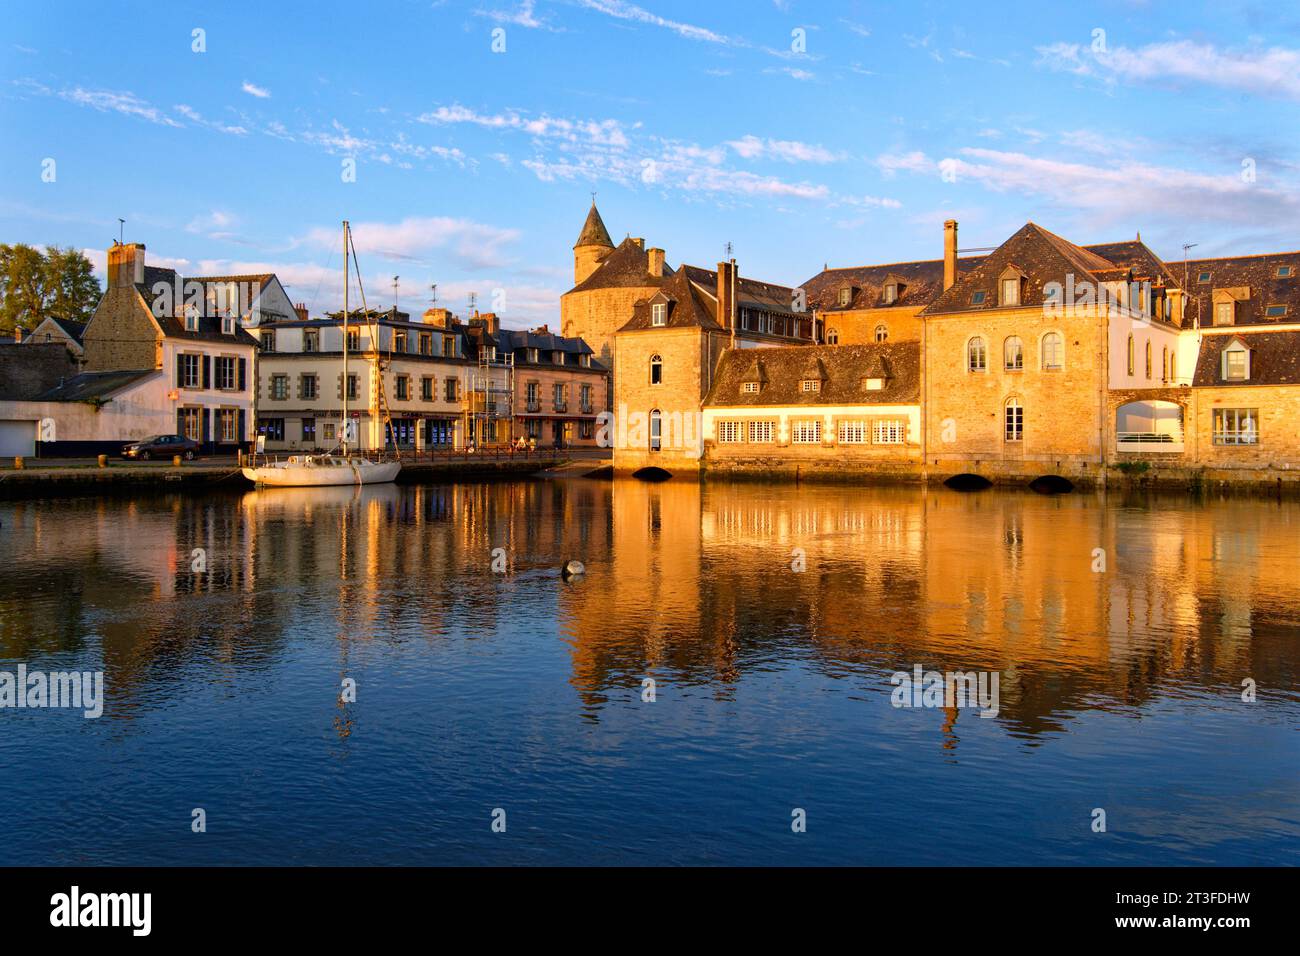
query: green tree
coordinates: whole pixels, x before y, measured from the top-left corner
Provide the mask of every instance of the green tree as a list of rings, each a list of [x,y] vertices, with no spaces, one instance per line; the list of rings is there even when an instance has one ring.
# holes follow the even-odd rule
[[[26,244],[0,245],[0,334],[11,334],[16,325],[32,330],[49,315],[83,322],[89,320],[102,294],[101,286],[93,274],[93,267],[83,253],[71,247],[50,246],[44,251]]]

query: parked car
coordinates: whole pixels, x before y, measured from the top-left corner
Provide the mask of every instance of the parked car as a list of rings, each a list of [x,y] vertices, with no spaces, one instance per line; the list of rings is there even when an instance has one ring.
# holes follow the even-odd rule
[[[186,460],[194,459],[200,448],[200,443],[180,435],[159,435],[150,437],[122,446],[121,458],[130,459],[149,460],[154,457],[167,458],[179,455]]]

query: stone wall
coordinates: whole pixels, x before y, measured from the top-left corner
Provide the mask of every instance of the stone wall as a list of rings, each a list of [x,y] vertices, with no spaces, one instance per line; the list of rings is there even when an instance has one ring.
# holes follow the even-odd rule
[[[1001,310],[932,318],[928,323],[924,361],[926,376],[922,399],[928,430],[928,457],[931,465],[948,460],[1042,463],[1048,475],[1075,464],[1099,464],[1103,459],[1105,435],[1105,331],[1100,318],[1089,315],[1062,317],[1031,310]],[[1064,341],[1064,367],[1058,370],[1042,368],[1042,337],[1051,330],[1062,334]],[[1023,408],[1023,440],[1013,443],[1005,439],[1005,406],[1013,396]],[[1024,352],[1024,369],[1015,372],[1004,367],[1004,342],[1011,335],[1019,336]],[[987,355],[987,371],[968,372],[967,345],[973,336],[983,337]]]
[[[63,343],[58,341],[47,343],[0,343],[0,400],[28,400],[58,385],[64,380],[79,373],[79,363]]]
[[[83,336],[85,369],[89,371],[142,370],[162,367],[162,332],[148,312],[148,307],[133,285],[111,287],[101,300]]]

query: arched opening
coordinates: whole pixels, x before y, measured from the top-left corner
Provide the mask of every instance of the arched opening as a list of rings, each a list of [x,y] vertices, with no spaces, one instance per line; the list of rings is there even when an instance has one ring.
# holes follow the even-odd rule
[[[632,473],[632,477],[645,481],[656,482],[664,481],[672,477],[671,473],[663,469],[656,466],[648,466],[637,470]]]
[[[975,491],[982,490],[992,487],[992,481],[982,476],[970,473],[963,473],[949,477],[944,481],[944,485],[951,489],[959,491]]]
[[[1035,478],[1029,485],[1030,489],[1040,494],[1050,495],[1063,494],[1073,491],[1075,486],[1070,480],[1058,475],[1046,475]]]
[[[1163,400],[1142,400],[1119,405],[1115,414],[1116,451],[1127,453],[1183,452],[1184,448],[1183,411],[1179,404]]]

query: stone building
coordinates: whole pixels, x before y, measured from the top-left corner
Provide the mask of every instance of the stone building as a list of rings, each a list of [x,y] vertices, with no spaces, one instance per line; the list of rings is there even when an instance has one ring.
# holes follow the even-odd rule
[[[701,402],[711,387],[720,356],[728,349],[751,349],[814,341],[814,319],[811,313],[793,311],[794,289],[739,276],[734,259],[710,270],[684,265],[671,275],[660,289],[636,303],[615,336],[613,380],[615,406],[613,432],[608,437],[614,449],[615,470],[631,472],[650,466],[673,472],[698,470],[703,449]]]
[[[666,264],[663,249],[646,249],[644,239],[628,237],[615,247],[593,202],[574,249],[574,287],[561,296],[561,334],[566,337],[581,338],[593,349],[595,360],[607,368],[614,368],[614,335],[627,320],[635,303],[652,295],[674,274]]]
[[[762,470],[770,473],[831,474],[868,470],[915,477],[921,461],[921,375],[920,346],[918,342],[880,343],[838,346],[799,346],[765,349],[728,349],[722,356],[704,404],[704,438],[709,472]]]
[[[958,274],[970,271],[982,261],[983,255],[958,259],[956,220],[945,222],[945,257],[941,259],[827,269],[803,283],[808,308],[813,310],[823,330],[821,340],[830,345],[851,345],[891,341],[921,341],[923,321],[918,313],[954,282]]]
[[[183,280],[174,270],[146,266],[144,245],[115,243],[108,251],[108,287],[82,335],[84,368],[88,373],[163,370],[167,375],[148,379],[149,387],[164,390],[175,432],[200,442],[205,453],[232,453],[250,442],[254,407],[253,379],[256,342],[244,328],[245,317],[232,307],[217,307],[216,300],[207,298],[204,280]],[[262,287],[261,277],[244,277]],[[241,277],[227,277],[228,281],[242,281]]]

